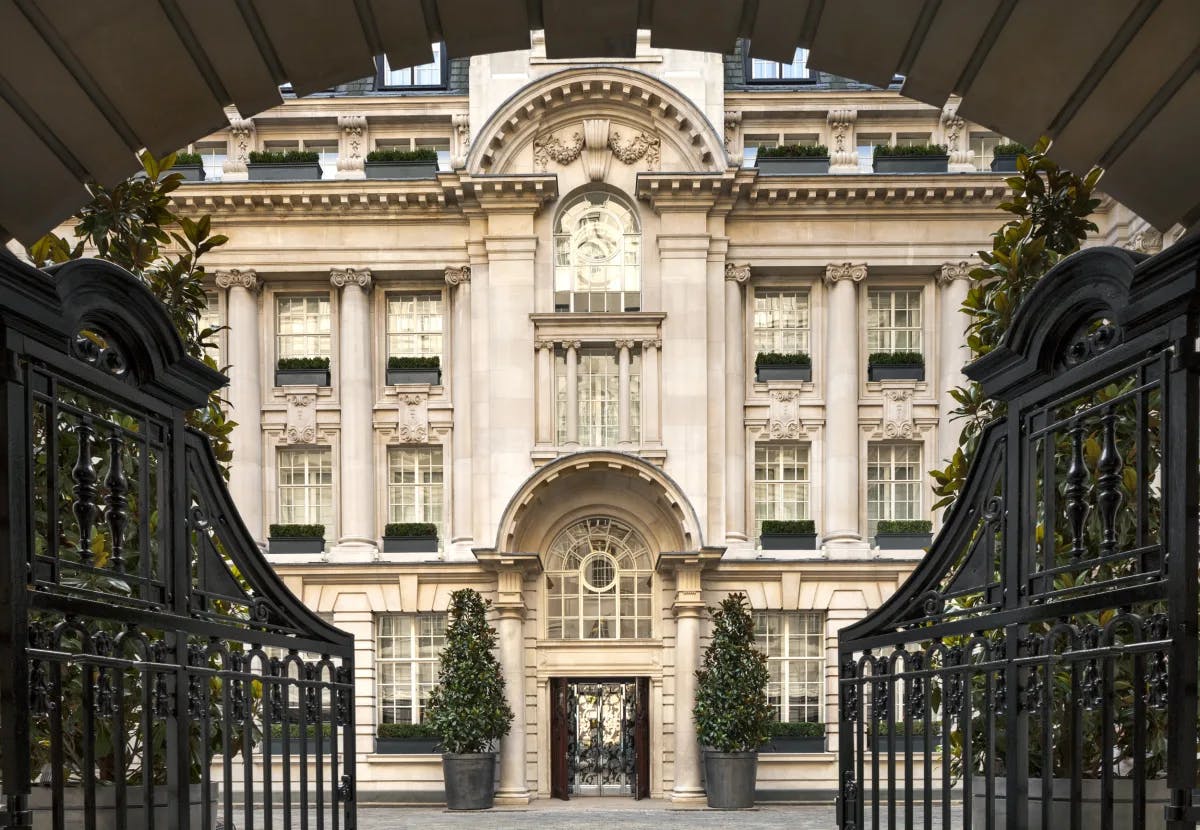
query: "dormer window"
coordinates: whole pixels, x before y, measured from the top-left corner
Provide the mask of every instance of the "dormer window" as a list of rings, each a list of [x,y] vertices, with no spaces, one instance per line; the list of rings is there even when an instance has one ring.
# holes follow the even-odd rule
[[[555,312],[618,312],[641,310],[640,265],[641,230],[635,211],[619,197],[606,191],[581,194],[567,203],[560,212],[555,227],[555,271],[554,300]]]

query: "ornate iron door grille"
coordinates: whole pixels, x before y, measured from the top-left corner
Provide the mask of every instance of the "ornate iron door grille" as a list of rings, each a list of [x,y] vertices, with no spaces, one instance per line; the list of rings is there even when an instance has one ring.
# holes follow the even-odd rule
[[[580,796],[633,795],[636,789],[634,744],[636,693],[636,681],[595,682],[591,681],[573,681],[568,683],[568,777],[571,795]]]
[[[1196,826],[1192,805],[1197,769],[1197,348],[1199,238],[1150,259],[1112,248],[1091,249],[1062,262],[1037,285],[1017,312],[1005,344],[966,368],[988,395],[1005,403],[1007,414],[986,429],[965,486],[926,558],[907,582],[878,612],[840,633],[839,826],[844,830],[949,827],[960,819],[963,828],[1131,828]]]
[[[0,666],[1,827],[214,828],[355,828],[353,639],[310,612],[288,591],[261,554],[232,504],[207,439],[185,426],[185,416],[226,380],[186,354],[164,309],[132,275],[103,262],[80,260],[43,272],[26,266],[0,253],[0,429],[9,460],[0,474]]]

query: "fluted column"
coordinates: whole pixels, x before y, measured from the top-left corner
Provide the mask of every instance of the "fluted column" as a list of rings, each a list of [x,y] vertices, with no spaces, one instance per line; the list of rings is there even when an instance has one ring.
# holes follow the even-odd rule
[[[746,471],[745,464],[744,403],[746,386],[745,371],[745,315],[743,303],[744,287],[750,278],[750,266],[727,263],[725,273],[725,392],[726,410],[725,451],[726,457],[725,484],[726,542],[745,542],[748,538],[746,530],[745,486]]]
[[[970,359],[970,352],[966,345],[965,330],[967,319],[961,310],[969,288],[970,262],[963,261],[956,263],[947,263],[942,266],[938,281],[940,288],[940,345],[938,383],[939,405],[938,452],[939,465],[951,457],[958,445],[959,424],[951,419],[951,413],[957,405],[949,391],[965,382],[962,366]]]
[[[258,298],[262,283],[253,269],[238,270],[218,271],[215,278],[218,287],[228,289],[228,339],[230,368],[229,399],[232,419],[238,423],[231,436],[233,454],[236,461],[231,467],[230,490],[235,504],[252,537],[261,542],[265,538],[263,522],[262,393]]]
[[[859,493],[858,412],[860,377],[856,284],[866,279],[866,264],[839,263],[827,265],[825,280],[827,285],[829,341],[838,347],[826,349],[827,370],[825,379],[826,389],[825,528],[822,535],[826,543],[855,543],[862,539],[859,527]]]
[[[566,341],[564,344],[566,351],[566,445],[571,448],[577,449],[579,445],[578,416],[578,350],[581,345],[581,341]]]
[[[618,444],[621,449],[628,449],[631,445],[631,404],[630,371],[630,352],[633,341],[627,340],[619,340],[614,343],[618,350]]]
[[[379,531],[375,521],[375,494],[378,483],[374,474],[373,431],[372,421],[374,392],[369,299],[373,277],[368,269],[343,268],[331,270],[330,285],[342,290],[339,306],[339,392],[341,408],[340,453],[340,493],[341,497],[338,545],[331,550],[331,556],[346,555],[356,558],[372,554]]]
[[[471,265],[451,266],[445,269],[445,279],[449,288],[451,311],[451,343],[449,364],[452,401],[455,413],[452,443],[451,526],[449,535],[452,547],[465,547],[465,555],[470,555],[469,549],[473,539],[472,521],[472,438],[469,420],[472,399],[471,388]]]

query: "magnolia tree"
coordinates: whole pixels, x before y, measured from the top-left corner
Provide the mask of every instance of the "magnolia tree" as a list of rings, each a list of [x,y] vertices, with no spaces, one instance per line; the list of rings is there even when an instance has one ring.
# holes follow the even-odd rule
[[[766,694],[769,677],[766,656],[755,647],[754,625],[743,594],[735,593],[726,597],[718,608],[710,609],[713,622],[712,639],[704,654],[703,667],[696,672],[698,681],[694,714],[699,742],[719,752],[744,752],[756,750],[769,739],[773,713]]]

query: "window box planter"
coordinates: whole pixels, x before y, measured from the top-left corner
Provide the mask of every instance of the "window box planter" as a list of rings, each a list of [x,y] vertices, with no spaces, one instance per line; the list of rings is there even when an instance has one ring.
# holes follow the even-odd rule
[[[386,553],[429,553],[436,552],[438,539],[436,526],[428,523],[391,523],[386,525],[382,539],[383,544],[382,551]]]
[[[760,751],[766,753],[817,753],[826,751],[826,740],[825,736],[809,737],[794,737],[778,736],[772,738]]]
[[[790,157],[764,157],[759,155],[756,160],[756,166],[762,176],[805,175],[823,175],[829,173],[830,163],[830,156]]]
[[[990,168],[992,172],[1017,173],[1017,155],[1006,155],[1002,156],[998,155],[993,157]]]
[[[441,368],[392,368],[388,367],[386,375],[387,385],[392,386],[399,385],[418,384],[441,385]]]
[[[325,544],[324,533],[325,529],[323,525],[271,525],[269,531],[269,552],[274,553],[290,554],[323,553]]]
[[[773,533],[769,534],[764,531],[760,536],[761,550],[816,550],[817,533]]]
[[[315,181],[321,179],[322,173],[320,163],[247,163],[249,181]]]
[[[392,161],[365,161],[364,166],[367,179],[404,180],[429,179],[435,178],[438,171],[438,161],[434,160]]]
[[[184,182],[197,182],[205,180],[205,174],[203,165],[199,164],[176,164],[171,168],[170,173],[178,173],[182,175]]]
[[[931,522],[924,520],[882,520],[878,523],[875,539],[876,545],[882,549],[904,549],[913,550],[926,548],[930,545],[932,536],[931,529]]]
[[[877,155],[874,159],[874,172],[881,174],[903,174],[944,173],[948,171],[949,155],[895,156],[883,156]]]
[[[898,733],[894,739],[894,745],[897,758],[901,758],[910,747],[914,757],[926,752],[927,748],[931,750],[940,746],[939,736],[934,736],[927,742],[926,735],[915,735],[905,736]],[[885,735],[876,735],[871,746],[874,753],[881,755],[889,754],[889,737]]]
[[[281,358],[278,362],[275,374],[275,386],[301,385],[330,386],[329,358]]]
[[[925,377],[924,364],[906,364],[874,365],[868,365],[868,380],[877,382],[887,380],[914,380],[923,381]]]
[[[317,755],[323,755],[331,753],[331,736],[325,735],[319,740],[314,736],[303,739],[296,737],[292,737],[289,742],[288,751],[291,759],[298,759],[304,752],[310,759]],[[282,737],[271,739],[268,743],[267,750],[270,755],[280,757],[284,756],[284,742]]]
[[[403,738],[387,737],[377,737],[375,749],[377,754],[441,754],[440,740],[435,737],[407,737]]]
[[[782,365],[768,365],[756,366],[756,378],[758,382],[783,381],[811,381],[812,375],[811,365],[790,364]]]

